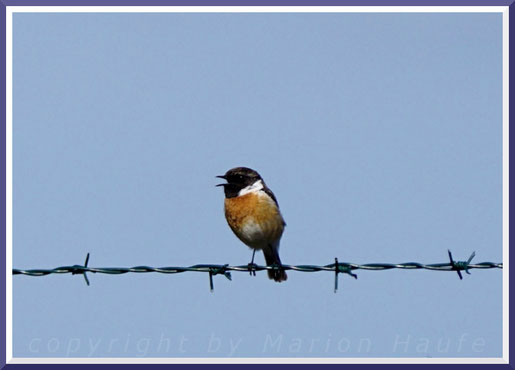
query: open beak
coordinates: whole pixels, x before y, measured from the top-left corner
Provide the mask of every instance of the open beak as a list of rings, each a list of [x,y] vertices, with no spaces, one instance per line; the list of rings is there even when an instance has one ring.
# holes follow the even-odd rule
[[[227,178],[223,175],[220,175],[215,177],[225,179]],[[228,185],[225,183],[221,183],[223,184],[218,184],[216,185],[217,187],[220,186]]]

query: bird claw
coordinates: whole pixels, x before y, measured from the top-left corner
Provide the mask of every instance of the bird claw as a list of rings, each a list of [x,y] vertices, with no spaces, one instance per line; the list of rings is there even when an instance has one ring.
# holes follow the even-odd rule
[[[256,269],[257,265],[254,263],[252,262],[248,264],[249,274],[252,276],[256,276]]]

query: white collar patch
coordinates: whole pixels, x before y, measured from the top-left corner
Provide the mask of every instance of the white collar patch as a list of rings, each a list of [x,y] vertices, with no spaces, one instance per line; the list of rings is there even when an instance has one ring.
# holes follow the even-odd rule
[[[257,192],[263,189],[264,188],[262,180],[259,180],[254,183],[244,188],[239,191],[238,196],[241,196],[249,193],[256,192]]]

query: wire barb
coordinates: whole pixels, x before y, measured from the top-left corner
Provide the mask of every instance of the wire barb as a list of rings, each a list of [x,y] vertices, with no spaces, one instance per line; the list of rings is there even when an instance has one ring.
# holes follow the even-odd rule
[[[87,285],[89,286],[90,284],[89,280],[86,273],[88,266],[89,259],[90,255],[90,253],[88,252],[83,266],[79,265],[75,265],[71,266],[71,271],[69,271],[73,274],[71,275],[82,274],[84,278]]]
[[[210,291],[212,292],[214,291],[213,276],[213,275],[222,274],[229,280],[233,280],[229,271],[227,271],[228,264],[226,264],[222,266],[213,266],[209,267]]]
[[[475,251],[473,252],[467,261],[454,261],[452,254],[450,250],[448,250],[448,253],[452,270],[456,271],[461,281],[463,278],[461,271],[463,270],[468,274],[470,275],[469,268],[471,260],[473,259],[475,255]]]
[[[335,258],[335,262],[334,266],[335,276],[334,293],[336,293],[338,288],[338,274],[340,273],[344,273],[348,274],[356,279],[358,278],[356,274],[352,273],[352,268],[350,264],[344,263],[339,263],[337,258]]]

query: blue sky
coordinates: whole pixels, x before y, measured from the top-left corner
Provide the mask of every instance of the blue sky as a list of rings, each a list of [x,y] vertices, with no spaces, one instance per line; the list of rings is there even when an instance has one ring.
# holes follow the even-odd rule
[[[475,261],[502,262],[502,64],[501,14],[15,14],[13,24],[13,266],[17,268],[50,268],[81,263],[90,251],[90,266],[186,266],[200,263],[247,264],[252,252],[233,236],[223,217],[223,194],[214,177],[237,165],[257,169],[277,196],[287,227],[281,243],[281,257],[285,264],[328,264],[337,259],[348,262],[447,262],[447,248],[461,261],[476,251]],[[502,347],[502,271],[477,269],[460,281],[455,273],[393,270],[380,272],[358,271],[358,280],[341,275],[339,292],[333,294],[333,274],[290,272],[288,281],[277,285],[264,274],[233,273],[232,281],[216,275],[214,293],[210,293],[206,273],[91,275],[89,288],[81,277],[57,275],[35,278],[17,275],[13,279],[13,353],[19,357],[500,357]]]

